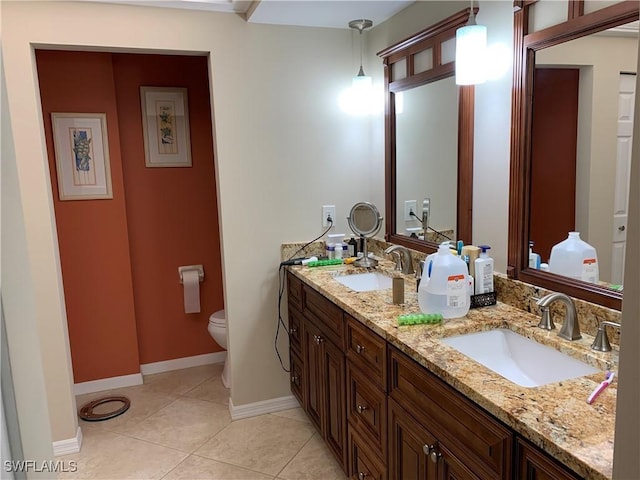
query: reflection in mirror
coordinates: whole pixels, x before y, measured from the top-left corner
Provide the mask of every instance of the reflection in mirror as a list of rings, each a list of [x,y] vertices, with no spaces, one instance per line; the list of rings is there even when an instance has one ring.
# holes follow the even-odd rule
[[[424,198],[429,198],[428,226],[429,230],[426,240],[440,242],[449,239],[457,239],[456,231],[457,211],[457,166],[458,118],[457,109],[450,107],[458,104],[458,91],[454,77],[449,77],[395,94],[396,144],[396,230],[398,234],[414,235],[425,240],[422,223]],[[411,215],[412,210],[416,216]]]
[[[354,262],[354,265],[364,267],[373,267],[378,264],[377,260],[368,257],[367,239],[375,235],[380,229],[382,225],[382,219],[377,208],[372,204],[368,202],[360,202],[353,206],[348,217],[348,223],[352,231],[362,239],[362,248],[363,256]]]
[[[383,60],[387,101],[385,115],[385,181],[386,241],[427,253],[434,252],[445,237],[429,228],[425,239],[422,233],[427,225],[438,230],[451,239],[471,243],[472,215],[474,116],[474,86],[455,86],[455,31],[467,23],[471,9],[467,8],[377,53]],[[411,210],[418,218],[410,215]]]
[[[538,30],[529,20],[540,12],[536,9],[553,2],[520,2],[514,5],[514,76],[512,103],[512,133],[509,223],[508,276],[519,280],[617,310],[621,309],[623,294],[617,286],[621,282],[624,259],[625,214],[628,195],[628,164],[622,159],[632,146],[630,136],[617,136],[630,121],[634,103],[633,94],[626,90],[623,73],[635,73],[637,55],[614,43],[620,40],[603,32],[638,20],[638,2],[626,1],[609,4],[594,11],[581,8],[583,2],[568,1],[565,18]],[[533,249],[548,259],[550,247],[566,239],[570,230],[580,230],[582,238],[597,249],[601,282],[593,283],[566,276],[546,272],[529,265],[529,243],[535,241]],[[573,88],[561,95],[561,100],[573,103],[573,108],[561,107],[559,100],[550,113],[544,113],[544,89],[549,94],[557,94],[561,88],[572,84]],[[560,109],[573,112],[573,118],[565,121],[573,126],[561,134],[552,125]],[[552,77],[552,87],[545,87],[546,76],[557,77],[563,74],[558,70],[564,70],[568,78],[560,82]],[[601,66],[601,59],[606,57],[608,63],[619,62],[607,69]],[[567,203],[563,219],[559,213]],[[638,38],[636,33],[632,40],[637,46]]]
[[[638,43],[637,32],[625,35],[618,33],[622,28],[590,35],[537,51],[535,57],[531,146],[530,240],[534,243],[533,250],[541,256],[542,262],[548,262],[552,246],[567,239],[568,232],[578,231],[582,240],[596,249],[600,283],[618,289],[623,281],[623,274],[633,119],[635,76]],[[565,274],[552,264],[551,272]]]

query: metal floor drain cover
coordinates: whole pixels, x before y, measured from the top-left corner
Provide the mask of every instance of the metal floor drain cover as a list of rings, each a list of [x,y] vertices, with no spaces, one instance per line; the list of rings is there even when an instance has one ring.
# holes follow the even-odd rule
[[[109,396],[94,400],[82,406],[79,412],[80,418],[87,421],[101,421],[110,419],[120,415],[129,409],[130,405],[130,399],[124,396]],[[112,411],[104,413],[94,413],[93,409],[100,405],[112,402],[119,402],[123,405]]]

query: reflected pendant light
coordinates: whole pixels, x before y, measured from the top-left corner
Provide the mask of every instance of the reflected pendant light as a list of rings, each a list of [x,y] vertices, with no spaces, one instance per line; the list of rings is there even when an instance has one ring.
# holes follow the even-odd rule
[[[482,83],[486,80],[485,69],[485,56],[487,41],[487,27],[477,24],[473,7],[473,0],[471,0],[471,5],[469,17],[467,24],[456,31],[456,45],[455,66],[456,74],[455,76],[457,85],[473,85]]]
[[[362,45],[362,32],[367,29],[373,27],[373,21],[366,19],[360,19],[356,20],[353,20],[348,23],[348,26],[359,31],[360,66],[358,73],[353,79],[352,84],[353,88],[360,91],[369,89],[372,84],[372,78],[364,73],[362,62],[362,54],[363,50]]]

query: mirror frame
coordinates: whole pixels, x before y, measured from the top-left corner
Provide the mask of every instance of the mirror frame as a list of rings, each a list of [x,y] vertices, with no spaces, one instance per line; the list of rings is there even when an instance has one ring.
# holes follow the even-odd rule
[[[397,192],[395,98],[396,93],[440,80],[455,75],[455,62],[441,63],[441,47],[442,43],[455,37],[456,30],[467,23],[471,8],[467,8],[381,51],[377,55],[383,58],[385,93],[385,208],[386,212],[385,229],[385,240],[390,243],[399,244],[418,251],[429,253],[436,251],[440,243],[421,240],[398,234],[396,230],[397,219],[396,210],[396,196]],[[474,136],[474,86],[459,86],[458,107],[458,161],[456,237],[469,245],[472,240],[473,148]],[[433,68],[416,74],[414,68],[413,55],[432,47],[433,57]],[[391,65],[404,59],[406,66],[406,77],[395,81],[391,81]],[[478,7],[474,7],[474,12],[478,13]]]
[[[528,34],[530,8],[538,0],[515,0],[514,5],[514,70],[512,96],[511,162],[509,204],[508,260],[507,273],[508,277],[621,311],[623,293],[601,286],[528,268],[528,252],[530,197],[531,146],[530,135],[532,116],[533,78],[535,67],[535,54],[537,50],[557,45],[584,36],[637,20],[639,9],[637,0],[626,0],[584,15],[584,2],[580,0],[568,0],[568,21]]]

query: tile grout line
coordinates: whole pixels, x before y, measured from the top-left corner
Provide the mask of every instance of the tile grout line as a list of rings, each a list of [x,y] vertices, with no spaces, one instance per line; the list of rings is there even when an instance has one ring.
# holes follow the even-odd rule
[[[287,467],[298,455],[303,450],[306,445],[310,443],[316,433],[315,426],[313,432],[309,438],[291,458],[276,475],[275,477],[278,478]]]

